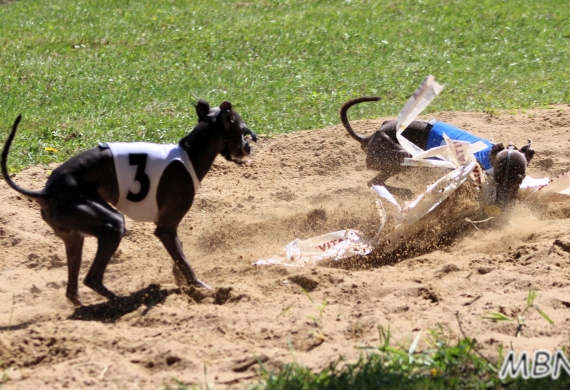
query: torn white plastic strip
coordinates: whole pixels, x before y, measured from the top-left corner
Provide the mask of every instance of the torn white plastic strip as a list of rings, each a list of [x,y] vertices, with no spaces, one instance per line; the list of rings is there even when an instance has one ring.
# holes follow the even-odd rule
[[[405,158],[403,163],[400,165],[409,166],[415,166],[438,167],[454,169],[465,164],[476,160],[472,153],[469,142],[465,141],[452,140],[444,134],[443,135],[446,144],[435,148],[433,148],[418,154],[412,158]],[[428,159],[431,157],[437,157],[445,159],[443,160],[438,160]]]
[[[415,199],[407,208],[403,210],[405,216],[404,223],[409,225],[415,222],[430,212],[446,199],[469,178],[470,173],[474,170],[476,163],[472,162],[460,167],[449,173],[428,187],[426,191]]]
[[[452,140],[445,134],[442,135],[448,147],[450,152],[451,162],[455,163],[458,167],[468,163],[476,162],[476,160],[470,149],[470,143],[466,141]]]
[[[414,158],[417,159],[424,159],[432,157],[439,157],[439,156],[448,152],[448,147],[447,145],[443,145],[438,147],[432,148],[415,155]]]
[[[402,147],[414,157],[424,151],[401,135],[401,134],[406,128],[433,100],[443,89],[443,86],[435,82],[434,75],[428,75],[422,82],[413,94],[398,115],[397,130],[396,136]]]
[[[379,214],[380,220],[380,224],[378,230],[378,234],[382,231],[387,223],[393,221],[392,225],[397,225],[401,223],[404,218],[403,211],[398,203],[392,194],[383,186],[377,185],[371,187],[371,190],[375,193],[381,198],[376,201],[376,206]],[[383,207],[386,205],[380,200],[383,199],[387,201],[386,206],[388,207]]]
[[[527,175],[523,180],[523,181],[520,186],[521,189],[528,188],[542,187],[547,185],[551,182],[549,178],[533,178]]]
[[[489,146],[482,141],[478,141],[474,143],[469,145],[469,148],[472,154],[474,154],[483,150],[487,149]]]
[[[556,177],[547,184],[542,186],[531,186],[528,184],[536,184],[540,181],[545,179],[534,179],[526,181],[528,186],[523,189],[522,185],[518,195],[520,199],[534,202],[538,201],[543,202],[566,202],[570,201],[570,171]]]
[[[316,263],[323,260],[338,260],[356,255],[367,255],[374,247],[361,237],[361,233],[355,230],[342,230],[310,238],[305,240],[296,239],[289,243],[285,248],[285,257],[258,260],[253,264],[258,265],[271,265],[278,264],[297,267]]]
[[[379,185],[375,185],[371,187],[372,191],[395,206],[396,209],[401,212],[402,211],[398,203],[395,198],[384,186]]]
[[[452,163],[447,161],[441,160],[418,159],[412,158],[405,158],[403,163],[400,164],[403,166],[428,167],[447,168],[454,169],[457,167]]]
[[[452,163],[447,161],[439,160],[419,159],[409,158],[405,158],[403,163],[400,164],[403,166],[428,167],[445,168],[454,169],[457,167]]]

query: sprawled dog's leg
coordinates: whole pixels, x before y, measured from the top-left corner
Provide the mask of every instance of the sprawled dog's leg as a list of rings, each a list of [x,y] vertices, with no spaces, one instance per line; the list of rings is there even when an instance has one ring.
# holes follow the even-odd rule
[[[158,225],[154,233],[160,240],[163,244],[174,261],[178,269],[183,275],[189,285],[193,285],[204,288],[208,288],[210,287],[198,279],[182,250],[182,246],[177,234],[177,227],[173,227]]]
[[[405,157],[411,157],[405,150],[390,150],[386,148],[376,150],[369,150],[366,157],[366,165],[368,169],[379,171],[379,174],[367,183],[370,185],[383,185],[386,180],[395,175],[405,170],[401,165]]]
[[[367,182],[368,187],[369,186],[380,185],[384,185],[386,180],[391,176],[389,173],[384,171],[375,176],[374,178]]]

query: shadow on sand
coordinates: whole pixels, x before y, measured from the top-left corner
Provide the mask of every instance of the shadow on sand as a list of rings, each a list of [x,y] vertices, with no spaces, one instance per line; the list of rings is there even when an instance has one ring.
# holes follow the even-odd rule
[[[67,318],[73,320],[94,321],[98,321],[106,323],[111,323],[116,321],[123,316],[136,310],[143,305],[147,307],[144,312],[145,315],[152,307],[165,301],[166,297],[172,294],[180,294],[180,288],[168,289],[162,289],[157,285],[151,285],[126,297],[122,297],[102,303],[86,306],[82,306],[75,309],[73,314]]]

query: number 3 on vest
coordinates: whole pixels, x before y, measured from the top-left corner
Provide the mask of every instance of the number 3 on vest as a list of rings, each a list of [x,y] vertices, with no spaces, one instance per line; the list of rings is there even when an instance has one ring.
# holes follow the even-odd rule
[[[133,202],[139,202],[145,199],[149,191],[150,187],[150,181],[148,176],[145,172],[146,165],[147,159],[147,154],[144,153],[140,154],[129,154],[129,165],[133,165],[137,167],[137,168],[134,180],[140,182],[140,188],[137,194],[129,191],[127,195],[127,199]]]

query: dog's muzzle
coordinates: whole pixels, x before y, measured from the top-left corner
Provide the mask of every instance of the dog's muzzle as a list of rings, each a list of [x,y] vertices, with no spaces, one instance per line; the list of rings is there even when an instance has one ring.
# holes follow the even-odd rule
[[[258,138],[256,134],[250,129],[246,128],[244,134],[241,138],[241,144],[236,147],[236,145],[231,146],[231,140],[226,140],[224,147],[220,153],[225,159],[229,161],[233,161],[237,163],[243,163],[242,159],[247,156],[251,154],[251,147],[248,140],[245,136],[250,135],[252,141],[257,142]]]
[[[246,135],[250,135],[252,140],[252,141],[256,142],[258,141],[258,137],[257,136],[253,131],[248,128],[246,128],[245,133]]]

